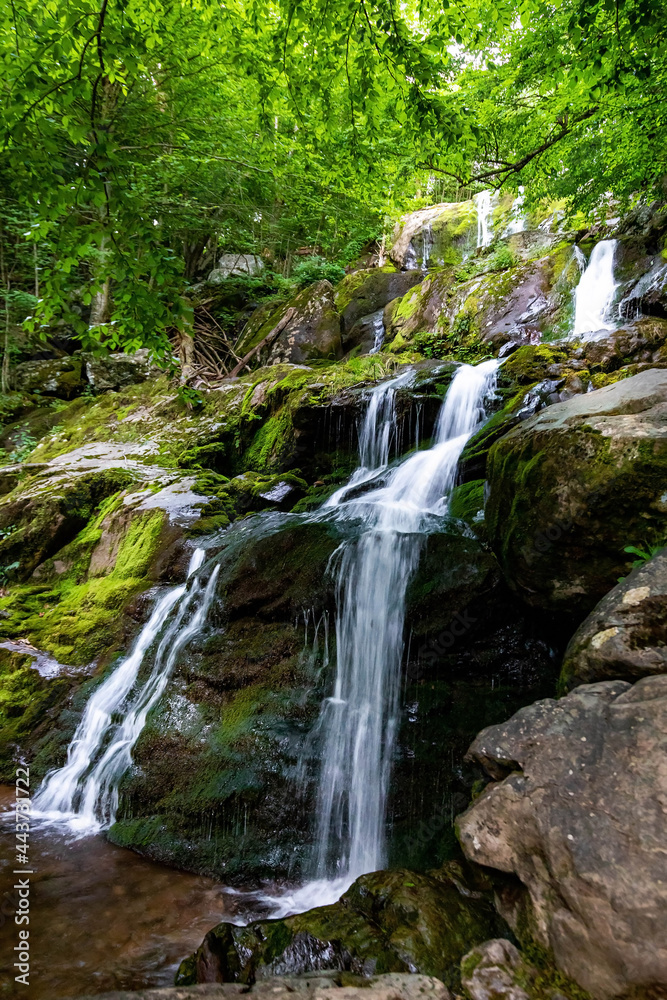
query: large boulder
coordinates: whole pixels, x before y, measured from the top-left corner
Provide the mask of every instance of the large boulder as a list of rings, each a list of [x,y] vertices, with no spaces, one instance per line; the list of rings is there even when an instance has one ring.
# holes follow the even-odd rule
[[[406,269],[421,267],[424,271],[429,267],[457,264],[475,249],[477,238],[477,214],[474,202],[469,200],[457,203],[439,203],[404,216],[395,227],[390,257],[400,267]]]
[[[275,340],[261,349],[261,359],[263,363],[271,365],[286,363],[301,365],[312,359],[324,359],[335,360],[341,357],[341,323],[334,299],[334,288],[328,280],[321,280],[308,285],[286,302],[262,306],[253,313],[236,346],[237,353],[242,356],[261,343],[264,339],[281,321],[288,310],[292,310],[290,318]]]
[[[116,391],[127,386],[144,382],[149,376],[151,372],[151,364],[148,350],[143,349],[131,354],[117,352],[104,355],[83,354],[87,382],[94,392]]]
[[[450,986],[458,986],[460,960],[468,949],[504,927],[484,893],[457,886],[444,870],[423,875],[407,870],[377,872],[360,877],[336,903],[282,919],[257,921],[243,927],[223,922],[208,933],[196,954],[182,964],[177,983],[238,981],[249,983],[278,974],[300,974],[328,969],[366,975],[413,972],[435,976]]]
[[[488,458],[489,495],[486,510],[488,533],[507,579],[529,603],[551,609],[561,609],[583,617],[630,567],[631,559],[624,549],[631,545],[657,545],[663,541],[667,524],[667,371],[651,369],[603,388],[559,402],[515,427],[491,448]]]
[[[648,561],[643,561],[600,602],[579,628],[568,645],[563,664],[561,679],[564,685],[570,688],[579,684],[616,678],[632,681],[649,674],[667,674],[667,548]]]
[[[667,676],[652,676],[638,682],[610,681],[581,686],[559,701],[548,699],[521,710],[506,723],[480,732],[469,752],[494,780],[458,820],[459,839],[469,860],[505,874],[496,891],[500,910],[523,942],[531,941],[552,955],[557,967],[598,1000],[627,995],[644,997],[664,995],[667,984],[667,940],[664,933],[667,893],[664,804],[667,794]]]
[[[335,305],[333,287],[327,280],[321,280],[310,285],[297,294],[286,307],[294,309],[294,314],[269,350],[268,359],[269,364],[291,363],[300,364],[312,359],[325,359],[335,360],[341,356],[340,318]]]
[[[81,394],[87,385],[82,356],[74,356],[57,359],[22,362],[15,367],[13,374],[14,388],[25,393],[39,393],[46,396],[69,400]]]
[[[474,335],[483,342],[499,347],[506,342],[537,343],[544,334],[567,333],[574,289],[580,274],[571,246],[563,246],[536,260],[521,261],[505,244],[466,264],[467,270],[447,268],[427,276],[421,285],[386,307],[384,318],[388,341],[398,336],[407,341],[417,332],[430,332],[448,339],[454,349],[463,336]]]

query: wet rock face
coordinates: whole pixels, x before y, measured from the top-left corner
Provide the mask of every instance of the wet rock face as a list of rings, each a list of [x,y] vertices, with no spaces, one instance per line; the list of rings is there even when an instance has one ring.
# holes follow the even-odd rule
[[[326,969],[366,976],[383,973],[420,973],[436,976],[452,987],[459,984],[459,961],[470,945],[478,943],[503,925],[481,891],[460,891],[444,871],[422,875],[406,870],[374,873],[360,877],[337,903],[279,920],[257,921],[245,927],[222,923],[209,932],[197,953],[181,965],[178,983],[236,981],[250,983],[275,975],[310,973]]]
[[[456,203],[440,203],[404,216],[397,225],[393,237],[393,243],[390,253],[391,258],[400,268],[431,267],[455,264],[475,248],[477,233],[477,214],[473,201]]]
[[[219,595],[203,635],[191,643],[169,684],[163,704],[153,712],[135,750],[136,770],[124,778],[120,818],[111,831],[112,840],[153,857],[238,883],[277,876],[297,878],[309,860],[314,824],[313,795],[319,768],[319,744],[309,738],[323,699],[331,690],[335,659],[333,627],[335,577],[329,568],[332,553],[355,529],[289,515],[265,514],[241,521],[220,537],[221,551],[211,550],[212,562],[220,561]],[[434,800],[418,801],[410,785],[416,769],[439,783],[444,794],[452,775],[449,752],[434,752],[434,743],[443,725],[450,739],[453,714],[459,715],[453,753],[459,761],[480,723],[478,699],[486,679],[472,691],[461,676],[452,699],[452,685],[434,674],[449,673],[435,644],[427,670],[408,668],[409,701],[419,698],[425,707],[418,720],[418,752],[412,752],[415,723],[406,717],[399,740],[400,761],[395,776],[398,805],[394,812],[399,828],[392,857],[401,865],[409,858],[424,868],[453,852],[452,809]],[[429,540],[408,598],[408,623],[415,633],[415,648],[440,637],[456,612],[463,616],[475,597],[485,610],[472,609],[473,633],[464,629],[463,643],[494,635],[488,644],[498,646],[498,630],[509,618],[496,593],[498,574],[493,555],[455,521],[446,532]],[[514,676],[502,689],[484,719],[497,720],[527,699],[525,689]],[[435,827],[424,841],[421,821],[437,812]],[[525,657],[544,665],[544,650],[532,645]],[[305,786],[294,780],[299,760],[307,780]],[[506,702],[508,688],[520,690],[519,701]],[[210,818],[204,836],[200,831],[202,814]],[[480,670],[475,661],[462,674]],[[510,643],[501,646],[507,658]]]
[[[212,1000],[234,1000],[250,993],[259,1000],[319,1000],[450,1000],[451,995],[443,983],[432,977],[414,974],[392,973],[376,976],[360,981],[358,977],[347,975],[332,975],[325,972],[313,975],[272,977],[259,981],[253,987],[240,983],[231,983],[149,989],[129,992],[121,991],[77,998],[77,1000],[198,1000],[203,997]]]
[[[652,676],[632,685],[619,680],[581,686],[559,701],[545,700],[522,710],[506,723],[482,731],[470,748],[470,755],[482,765],[494,781],[458,820],[459,839],[469,860],[515,877],[517,883],[498,890],[499,908],[522,939],[531,939],[552,952],[558,968],[599,1000],[627,994],[661,996],[667,986],[667,941],[663,932],[667,901],[664,806],[667,784],[667,676]]]
[[[623,549],[629,545],[660,544],[664,538],[667,516],[665,485],[667,470],[667,371],[652,369],[605,388],[555,404],[514,428],[491,448],[488,459],[489,496],[485,513],[489,536],[507,579],[530,604],[583,616],[630,567],[631,559]]]
[[[632,681],[647,675],[667,673],[667,550],[663,549],[649,561],[637,567],[602,600],[579,628],[568,645],[563,663],[561,682],[570,689],[579,684],[617,678]]]

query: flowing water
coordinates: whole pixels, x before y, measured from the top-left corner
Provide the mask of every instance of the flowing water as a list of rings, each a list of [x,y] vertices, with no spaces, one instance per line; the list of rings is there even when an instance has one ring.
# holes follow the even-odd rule
[[[332,559],[337,591],[336,644],[337,669],[333,691],[323,704],[318,726],[323,746],[317,798],[317,827],[314,880],[292,894],[274,899],[276,916],[333,901],[361,874],[382,868],[386,862],[385,826],[387,797],[398,717],[407,587],[417,568],[424,538],[439,528],[456,480],[458,461],[465,444],[484,417],[484,401],[494,388],[498,363],[494,359],[474,367],[465,365],[458,369],[440,411],[431,449],[416,452],[390,470],[388,466],[389,444],[394,422],[394,396],[401,379],[394,380],[374,390],[360,435],[360,466],[348,485],[331,497],[322,511],[341,521],[362,522],[359,537],[341,544]],[[362,495],[354,486],[374,480],[379,482]]]
[[[605,240],[598,243],[593,249],[589,262],[582,275],[575,292],[575,314],[573,336],[585,336],[596,332],[614,329],[615,325],[609,316],[617,286],[614,276],[614,260],[617,240]]]
[[[198,947],[204,935],[221,919],[234,920],[237,897],[212,879],[167,868],[107,842],[102,834],[73,839],[69,832],[53,826],[32,830],[30,855],[32,860],[30,930],[31,975],[29,987],[14,983],[17,940],[15,877],[16,833],[13,806],[16,789],[0,785],[0,998],[46,1000],[126,989],[171,986],[180,961]]]
[[[87,834],[109,827],[114,821],[118,803],[118,783],[132,762],[131,752],[145,724],[148,713],[163,693],[179,653],[203,625],[214,594],[218,568],[214,569],[205,588],[196,574],[204,559],[204,550],[197,549],[190,560],[187,583],[170,589],[157,603],[148,621],[139,634],[130,653],[90,697],[69,748],[67,761],[64,766],[48,774],[34,799],[34,815],[43,822],[65,824],[72,830]],[[141,668],[151,655],[153,664],[144,683],[138,681]],[[152,649],[159,637],[157,650]]]
[[[415,378],[411,369],[372,390],[359,435],[359,466],[348,482],[311,518],[349,523],[352,536],[338,547],[330,564],[336,578],[336,675],[332,693],[323,703],[315,734],[322,752],[317,795],[317,829],[313,865],[313,880],[294,892],[276,897],[244,893],[246,908],[269,907],[274,917],[336,900],[359,875],[382,867],[386,860],[385,828],[387,799],[398,719],[407,587],[416,570],[425,538],[442,527],[463,446],[484,418],[484,400],[494,389],[498,361],[458,368],[440,411],[431,446],[391,465],[397,434],[396,394]],[[198,549],[192,558],[187,582],[162,595],[128,655],[90,697],[70,746],[66,765],[48,775],[33,803],[45,826],[89,835],[112,824],[118,803],[118,782],[132,762],[131,754],[149,712],[163,693],[180,651],[203,626],[215,593],[217,566],[204,584],[198,572],[205,556]]]
[[[505,231],[505,235],[510,235],[525,231],[526,227],[526,220],[523,209],[525,201],[525,190],[523,185],[518,186],[518,193],[511,207],[511,216],[510,221]]]
[[[492,194],[488,189],[479,193],[474,196],[474,201],[477,213],[477,248],[487,247],[491,243],[492,237]]]

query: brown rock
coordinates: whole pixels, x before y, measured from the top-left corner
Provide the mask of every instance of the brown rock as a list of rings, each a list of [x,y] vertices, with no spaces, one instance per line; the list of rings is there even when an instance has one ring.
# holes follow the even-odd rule
[[[579,684],[611,679],[635,680],[646,675],[667,673],[667,549],[663,549],[654,558],[635,569],[600,602],[576,632],[566,650],[561,677],[565,686],[571,688]]]
[[[476,738],[469,752],[496,779],[458,820],[459,837],[467,858],[515,877],[517,884],[499,891],[499,908],[514,929],[552,951],[557,967],[600,1000],[632,993],[638,996],[662,995],[667,987],[667,938],[664,931],[667,912],[667,818],[667,676],[646,677],[633,686],[621,680],[581,686],[560,701],[544,700],[520,711],[504,725],[489,727]]]

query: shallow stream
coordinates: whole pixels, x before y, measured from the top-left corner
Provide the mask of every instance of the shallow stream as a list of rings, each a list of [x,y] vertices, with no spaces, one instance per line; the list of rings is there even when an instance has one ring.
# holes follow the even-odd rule
[[[171,985],[180,961],[198,947],[205,933],[224,917],[233,918],[234,896],[225,896],[225,887],[214,880],[181,872],[148,861],[127,850],[112,845],[100,834],[76,840],[51,828],[31,832],[30,856],[35,873],[31,878],[30,946],[31,971],[29,988],[14,983],[13,949],[19,939],[13,915],[14,828],[13,787],[0,786],[0,997],[47,1000],[112,990]]]

